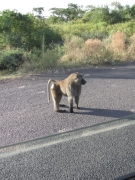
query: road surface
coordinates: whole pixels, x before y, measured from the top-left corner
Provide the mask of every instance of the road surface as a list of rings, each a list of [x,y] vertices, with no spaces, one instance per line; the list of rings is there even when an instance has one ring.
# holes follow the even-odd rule
[[[134,174],[134,178],[127,180],[131,180],[135,179],[135,135],[135,114],[125,119],[115,120],[104,123],[97,125],[79,129],[50,136],[38,139],[17,144],[3,148],[0,148],[0,179],[3,180],[60,180],[66,179],[67,180],[115,180],[113,179],[121,180],[125,180],[125,175],[126,176],[130,177],[129,174]],[[116,179],[121,176],[124,176],[124,178]]]
[[[105,122],[108,122],[112,120],[126,116],[131,115],[135,112],[135,64],[126,64],[128,65],[123,65],[104,67],[98,67],[86,69],[78,69],[77,71],[83,74],[87,82],[87,84],[82,87],[82,92],[80,100],[80,110],[75,110],[75,114],[65,113],[57,113],[53,111],[53,104],[52,99],[48,105],[47,98],[47,82],[50,77],[57,80],[65,78],[71,73],[74,72],[73,70],[65,73],[63,72],[59,72],[49,73],[26,77],[9,80],[0,81],[0,146],[2,146],[32,139],[44,136],[50,135],[75,129]],[[62,98],[62,103],[68,105],[66,97]],[[68,107],[64,108],[68,111]]]

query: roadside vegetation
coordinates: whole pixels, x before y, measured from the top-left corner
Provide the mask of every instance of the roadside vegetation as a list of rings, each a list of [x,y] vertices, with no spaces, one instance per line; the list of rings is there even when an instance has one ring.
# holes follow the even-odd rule
[[[51,13],[50,17],[44,17],[43,14],[44,9],[41,7],[37,8],[33,8],[33,14],[22,14],[16,11],[5,10],[0,13],[0,77],[6,75],[41,72],[50,69],[54,69],[78,67],[83,67],[114,64],[118,62],[126,62],[135,61],[135,4],[131,8],[129,5],[123,6],[117,2],[113,2],[110,7],[106,6],[96,7],[90,5],[85,8],[76,4],[69,4],[67,8],[54,8],[50,9]]]

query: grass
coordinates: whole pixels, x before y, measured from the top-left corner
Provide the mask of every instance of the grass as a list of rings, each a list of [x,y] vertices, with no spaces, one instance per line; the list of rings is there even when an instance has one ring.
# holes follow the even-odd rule
[[[80,64],[85,66],[92,65],[99,65],[114,64],[115,62],[126,61],[135,61],[135,34],[131,37],[127,39],[124,33],[120,32],[116,32],[106,39],[102,40],[102,41],[98,39],[88,39],[84,42],[82,38],[74,37],[65,42],[64,46],[65,48],[65,53],[61,58],[60,62],[62,63],[60,64],[67,64],[78,65]]]
[[[103,40],[95,38],[96,39],[89,39],[85,40],[81,37],[75,36],[70,37],[66,37],[64,42],[63,45],[55,45],[50,48],[46,50],[45,51],[43,47],[40,51],[40,49],[34,49],[29,52],[25,52],[24,50],[22,56],[18,56],[24,59],[24,63],[19,66],[16,70],[17,71],[11,71],[11,69],[5,70],[1,70],[0,73],[0,79],[7,76],[9,79],[9,76],[14,77],[26,74],[40,72],[52,69],[58,69],[68,67],[68,68],[83,67],[95,66],[110,64],[108,65],[114,64],[118,62],[123,62],[135,61],[135,34],[134,34],[130,37],[127,38],[125,34],[121,32],[118,32],[114,33],[108,37],[103,39]],[[11,52],[12,58],[10,58],[9,54],[10,54],[8,49],[8,58],[13,60],[13,56]],[[14,54],[17,53],[23,52],[21,51],[17,52],[12,50]],[[7,54],[2,56],[5,58],[6,56],[7,58]],[[2,63],[2,58],[1,61]]]

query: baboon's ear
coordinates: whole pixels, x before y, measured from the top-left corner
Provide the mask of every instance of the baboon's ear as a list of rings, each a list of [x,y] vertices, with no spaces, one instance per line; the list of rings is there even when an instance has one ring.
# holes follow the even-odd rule
[[[76,72],[73,74],[77,75],[80,73]]]

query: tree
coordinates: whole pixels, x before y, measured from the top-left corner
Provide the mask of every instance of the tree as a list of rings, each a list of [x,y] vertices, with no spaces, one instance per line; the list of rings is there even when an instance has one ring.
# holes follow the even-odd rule
[[[108,6],[100,7],[97,8],[93,6],[89,6],[90,8],[89,12],[87,8],[87,12],[83,15],[82,21],[83,19],[83,22],[91,22],[95,23],[102,22],[107,22],[107,24],[110,17],[109,10]]]
[[[131,18],[134,19],[135,19],[135,3],[131,8],[130,12],[131,14]]]
[[[41,18],[43,17],[42,14],[44,10],[44,8],[43,7],[39,7],[37,8],[33,8],[33,12],[37,13],[36,14],[36,16],[34,17]]]
[[[30,46],[27,44],[29,44],[28,42],[30,38],[32,29],[33,27],[33,22],[31,18],[27,15],[23,15],[23,14],[16,12],[18,11],[12,11],[6,10],[1,13],[0,20],[1,25],[0,29],[3,33],[6,37],[7,36],[11,45],[11,46],[18,47],[23,47]]]
[[[52,24],[59,23],[61,21],[59,17],[52,15],[50,16],[48,17],[50,18],[47,18],[46,22],[48,22],[48,24]]]
[[[111,5],[112,6],[116,9],[114,10],[123,10],[124,7],[118,2],[116,1],[114,2],[112,2]]]
[[[68,3],[68,8],[51,8],[50,11],[52,11],[53,16],[55,16],[59,18],[61,22],[62,21],[68,21],[75,20],[81,18],[82,18],[82,17],[84,13],[84,12],[81,8],[83,7],[76,5],[78,4],[74,4],[70,3],[69,5]]]
[[[114,7],[114,11],[113,9],[111,13],[110,14],[110,15],[112,19],[111,24],[123,22],[125,22],[126,18],[125,17],[124,10],[124,6],[122,6],[119,2],[115,1],[117,2],[112,2],[111,5],[112,6]]]
[[[46,45],[48,45],[53,41],[54,43],[62,40],[59,34],[54,32],[53,31],[52,29],[45,24],[45,20],[44,19],[36,18],[31,14],[28,14],[24,15],[20,13],[13,11],[6,10],[8,11],[2,11],[0,18],[0,25],[1,23],[0,29],[3,35],[8,39],[10,46],[17,48],[23,48],[27,50],[31,50],[33,47],[40,48],[41,48],[43,35],[45,36],[45,41]]]

